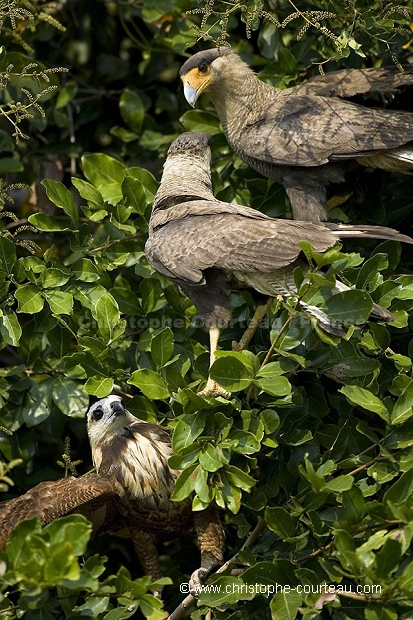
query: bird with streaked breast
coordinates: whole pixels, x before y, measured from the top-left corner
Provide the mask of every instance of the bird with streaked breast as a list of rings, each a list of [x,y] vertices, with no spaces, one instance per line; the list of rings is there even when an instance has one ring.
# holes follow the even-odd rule
[[[132,538],[135,550],[146,573],[159,578],[161,574],[156,547],[157,541],[175,538],[194,525],[197,532],[201,553],[201,567],[192,574],[190,584],[194,592],[200,588],[210,571],[222,561],[224,537],[216,509],[212,505],[203,511],[192,513],[192,497],[176,502],[170,500],[180,471],[169,468],[168,460],[173,454],[169,435],[162,427],[139,420],[124,408],[120,397],[113,395],[92,405],[87,416],[87,426],[94,464],[98,473],[112,480],[116,493],[119,512],[124,518]]]
[[[79,479],[72,476],[60,480],[41,483],[23,495],[0,504],[0,548],[5,546],[8,536],[15,525],[25,519],[38,515],[43,524],[75,511],[83,514],[92,521],[94,532],[130,536],[143,570],[155,579],[162,577],[157,550],[157,541],[173,539],[195,526],[201,553],[201,565],[191,576],[190,585],[194,593],[198,591],[212,569],[223,561],[224,535],[217,511],[213,506],[193,514],[191,509],[192,497],[176,502],[171,500],[177,478],[180,472],[169,467],[168,460],[173,454],[169,435],[161,426],[140,420],[131,414],[123,405],[119,396],[112,395],[93,403],[87,414],[87,429],[96,473]]]
[[[202,92],[207,93],[215,108],[230,146],[241,159],[263,175],[283,184],[290,200],[294,219],[314,221],[328,220],[327,185],[342,183],[347,172],[361,166],[408,173],[413,171],[413,114],[405,111],[384,110],[346,101],[346,97],[373,92],[386,92],[400,86],[413,84],[413,67],[399,73],[396,68],[349,70],[333,72],[283,90],[261,81],[242,59],[229,48],[221,47],[196,53],[184,63],[180,70],[186,100],[193,107]]]
[[[186,132],[177,138],[169,148],[160,185],[154,200],[145,252],[150,265],[162,274],[174,279],[194,304],[210,333],[210,364],[214,362],[220,329],[226,326],[231,316],[231,304],[228,294],[230,290],[249,289],[266,296],[275,297],[279,295],[291,298],[298,294],[293,272],[299,265],[305,274],[309,267],[299,257],[301,250],[300,241],[310,242],[316,252],[324,252],[341,238],[352,237],[384,238],[413,243],[413,239],[390,228],[365,225],[358,226],[341,224],[275,219],[249,207],[217,200],[212,193],[210,136],[200,132]],[[301,300],[298,307],[307,314],[315,318],[321,328],[334,335],[344,335],[343,327],[332,322],[320,308]],[[391,312],[373,303],[370,319],[388,321],[394,320]],[[201,395],[228,395],[210,377]],[[349,290],[347,286],[337,280],[333,293]]]

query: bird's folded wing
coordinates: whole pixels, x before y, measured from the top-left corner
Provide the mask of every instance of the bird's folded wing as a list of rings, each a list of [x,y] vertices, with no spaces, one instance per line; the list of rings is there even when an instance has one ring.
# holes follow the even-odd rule
[[[110,481],[102,476],[94,475],[85,478],[68,477],[55,481],[49,481],[40,483],[18,498],[5,501],[0,504],[0,548],[3,548],[10,532],[20,521],[31,518],[37,514],[43,523],[46,524],[61,516],[65,515],[90,501],[100,498],[104,501],[114,492]]]
[[[384,68],[372,68],[355,70],[353,69],[345,69],[327,73],[323,75],[319,75],[294,88],[294,94],[311,95],[319,95],[335,97],[351,97],[356,95],[374,92],[383,93],[396,89],[401,86],[405,86],[413,83],[413,68],[407,66],[403,72],[395,67],[386,67]]]
[[[288,96],[280,95],[274,102],[264,105],[255,121],[247,125],[237,137],[236,146],[238,152],[243,152],[249,157],[272,164],[290,166],[318,166],[329,162],[375,154],[377,150],[394,148],[413,139],[413,114],[405,112],[391,112],[384,110],[367,108],[334,98],[311,96]]]
[[[192,284],[203,284],[204,280],[203,271],[209,268],[216,268],[224,270],[251,272],[268,272],[291,264],[299,254],[301,250],[299,243],[304,240],[310,242],[316,250],[321,252],[334,245],[338,236],[323,226],[306,222],[275,220],[271,218],[257,219],[244,215],[254,211],[243,206],[240,213],[225,213],[206,215],[198,215],[196,209],[181,219],[173,220],[158,228],[148,240],[145,251],[149,262],[160,272]],[[238,205],[228,205],[237,211]]]

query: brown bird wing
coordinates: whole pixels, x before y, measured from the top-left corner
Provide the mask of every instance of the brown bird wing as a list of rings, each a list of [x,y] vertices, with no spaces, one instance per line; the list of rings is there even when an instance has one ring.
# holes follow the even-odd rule
[[[303,95],[296,96],[280,93],[274,102],[265,105],[256,121],[243,128],[236,140],[236,150],[254,159],[285,166],[318,166],[329,162],[374,154],[378,150],[395,148],[413,139],[413,114],[409,113],[367,108],[334,98]]]
[[[203,271],[209,268],[234,271],[267,272],[289,265],[296,259],[301,250],[299,242],[304,240],[310,242],[316,250],[321,252],[334,245],[337,239],[335,234],[323,226],[306,222],[275,220],[246,207],[211,201],[196,201],[169,209],[169,218],[162,225],[158,225],[148,239],[145,249],[148,260],[153,267],[165,275],[192,284],[201,284],[205,283]],[[185,208],[186,214],[180,218],[179,207]],[[178,217],[173,219],[175,210]]]
[[[375,92],[385,93],[397,89],[398,87],[413,84],[413,68],[408,67],[402,72],[395,67],[384,67],[386,68],[350,69],[345,69],[332,72],[317,76],[298,86],[294,87],[294,93],[302,95],[314,95],[336,97],[351,97],[360,94]]]
[[[42,524],[46,524],[75,510],[79,507],[99,498],[103,504],[113,493],[112,485],[108,479],[98,475],[93,475],[88,477],[80,478],[69,477],[54,481],[41,482],[22,496],[0,503],[0,548],[4,548],[7,539],[11,531],[20,521],[31,518],[36,515],[40,517]]]

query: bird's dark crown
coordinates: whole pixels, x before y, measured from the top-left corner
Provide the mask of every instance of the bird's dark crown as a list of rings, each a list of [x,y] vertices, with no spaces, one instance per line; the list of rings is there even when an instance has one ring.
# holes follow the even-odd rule
[[[192,131],[194,132],[187,132],[183,133],[174,140],[171,144],[168,150],[168,155],[192,149],[204,150],[210,146],[212,142],[212,138],[208,134],[200,132]]]
[[[195,68],[199,68],[202,64],[209,65],[215,60],[219,57],[227,54],[232,52],[231,48],[226,47],[221,47],[217,48],[201,51],[195,54],[185,62],[182,66],[180,70],[179,75],[181,77],[190,71]]]

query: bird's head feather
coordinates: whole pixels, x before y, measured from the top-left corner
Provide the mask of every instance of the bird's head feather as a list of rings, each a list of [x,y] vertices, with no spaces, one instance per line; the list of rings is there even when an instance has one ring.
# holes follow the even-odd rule
[[[204,50],[195,54],[184,63],[180,70],[179,74],[184,86],[184,95],[189,104],[194,107],[197,100],[202,92],[204,92],[214,80],[215,75],[221,60],[231,53],[231,49],[224,47],[220,47],[214,49]]]

